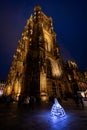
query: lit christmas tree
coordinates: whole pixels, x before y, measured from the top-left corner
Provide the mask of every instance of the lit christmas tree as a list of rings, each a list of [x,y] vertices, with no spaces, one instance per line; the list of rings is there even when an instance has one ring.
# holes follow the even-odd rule
[[[55,97],[54,102],[54,103],[51,110],[51,115],[54,117],[61,117],[65,116],[65,112],[61,105],[59,103]]]

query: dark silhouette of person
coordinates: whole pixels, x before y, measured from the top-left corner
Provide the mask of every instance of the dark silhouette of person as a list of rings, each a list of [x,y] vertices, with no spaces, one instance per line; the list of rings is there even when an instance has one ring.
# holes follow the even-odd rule
[[[77,94],[75,95],[74,95],[73,99],[77,107],[79,106],[79,99]]]
[[[82,107],[83,109],[84,107],[83,98],[81,94],[82,93],[78,93],[79,104],[80,103]]]

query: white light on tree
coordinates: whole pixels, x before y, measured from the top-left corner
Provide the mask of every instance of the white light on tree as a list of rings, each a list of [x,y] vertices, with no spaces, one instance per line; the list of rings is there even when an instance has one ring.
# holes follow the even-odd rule
[[[52,117],[55,117],[53,118],[57,117],[61,117],[65,116],[65,112],[63,108],[59,103],[55,97],[54,102],[54,103],[52,107],[51,112]]]

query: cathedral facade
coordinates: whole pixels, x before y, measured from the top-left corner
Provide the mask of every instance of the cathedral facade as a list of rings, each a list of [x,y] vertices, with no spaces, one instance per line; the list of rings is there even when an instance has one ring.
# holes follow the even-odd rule
[[[70,93],[71,91],[70,85],[64,71],[64,67],[63,62],[61,55],[59,46],[56,39],[56,34],[54,31],[52,20],[52,18],[51,17],[47,17],[42,11],[40,6],[36,6],[34,9],[34,12],[27,21],[27,23],[22,34],[21,38],[18,43],[17,49],[13,57],[12,65],[11,65],[7,80],[6,85],[4,92],[5,95],[10,95],[10,94],[14,96],[18,99],[19,95],[26,95],[33,96],[37,98],[39,97],[43,101],[47,101],[51,96],[55,95],[59,97],[61,97],[65,95],[66,93]]]

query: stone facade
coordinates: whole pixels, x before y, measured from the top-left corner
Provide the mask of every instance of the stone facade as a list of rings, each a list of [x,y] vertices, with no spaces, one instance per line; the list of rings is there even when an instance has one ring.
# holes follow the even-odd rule
[[[65,73],[67,73],[67,77],[69,81],[69,82],[71,85],[72,92],[73,94],[77,94],[78,91],[83,91],[87,90],[87,72],[86,71],[82,71],[78,68],[77,64],[73,61],[67,61],[65,65],[64,63],[65,67],[64,66],[65,70]]]
[[[4,92],[5,95],[13,94],[11,95],[18,97],[20,94],[23,95],[35,96],[36,98],[40,97],[42,101],[47,101],[51,96],[56,95],[59,97],[63,97],[66,93],[70,93],[72,92],[69,81],[64,70],[64,67],[62,58],[60,53],[60,49],[56,39],[56,34],[54,31],[51,17],[49,18],[43,13],[40,6],[36,6],[34,9],[34,14],[30,16],[30,17],[27,21],[27,23],[25,27],[20,40],[19,40],[17,49],[13,57],[13,60],[8,76],[5,89]]]

